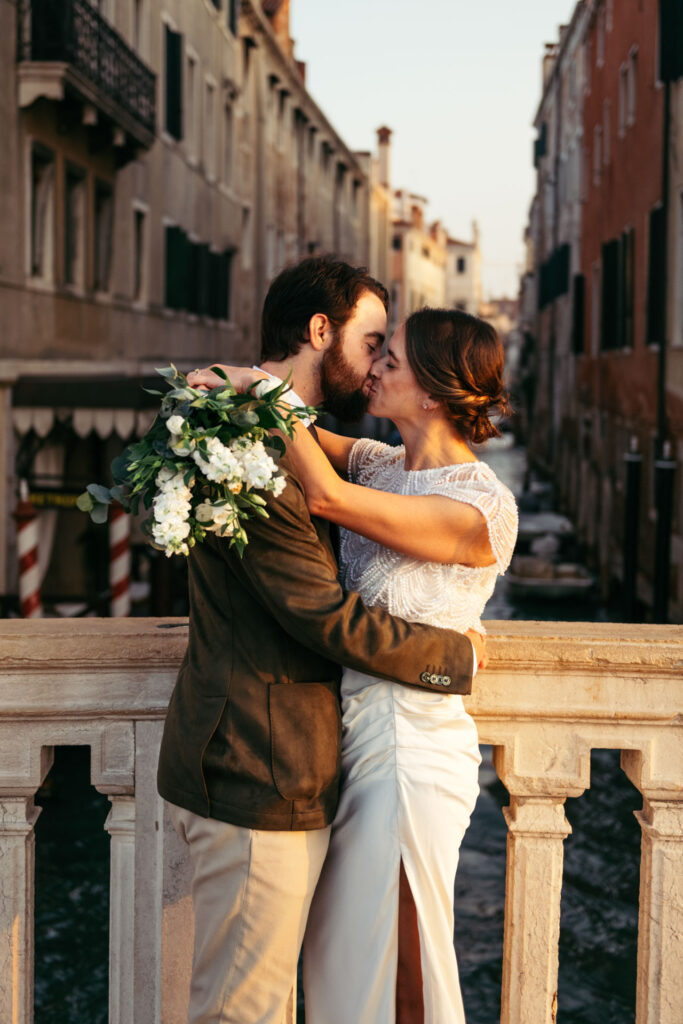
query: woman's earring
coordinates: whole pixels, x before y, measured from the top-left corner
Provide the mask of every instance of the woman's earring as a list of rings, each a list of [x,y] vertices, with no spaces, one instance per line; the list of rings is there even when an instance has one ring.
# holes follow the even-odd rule
[[[423,409],[426,410],[428,409],[428,402],[426,401],[424,402],[423,403]]]

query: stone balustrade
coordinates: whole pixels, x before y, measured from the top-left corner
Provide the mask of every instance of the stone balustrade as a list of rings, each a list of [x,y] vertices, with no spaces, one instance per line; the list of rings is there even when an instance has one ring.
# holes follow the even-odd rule
[[[467,704],[478,725],[481,741],[493,746],[496,771],[509,792],[505,927],[501,1024],[548,1024],[555,1020],[563,842],[570,830],[563,808],[565,798],[579,796],[590,784],[590,749],[619,748],[623,770],[644,797],[638,816],[642,831],[636,1024],[679,1024],[683,1019],[683,632],[680,627],[561,623],[488,622],[491,666],[478,680]],[[166,819],[155,785],[157,755],[165,710],[186,639],[186,623],[171,619],[0,621],[0,1022],[31,1024],[33,1017],[33,828],[39,812],[33,798],[50,768],[55,745],[89,745],[92,784],[110,799],[111,810],[105,826],[111,837],[110,1019],[114,1024],[185,1024],[193,929],[186,854]]]

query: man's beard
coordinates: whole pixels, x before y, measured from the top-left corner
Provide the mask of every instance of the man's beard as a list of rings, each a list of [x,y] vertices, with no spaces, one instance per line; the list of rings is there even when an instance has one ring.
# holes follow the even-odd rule
[[[336,329],[331,346],[324,354],[321,364],[321,387],[325,412],[345,422],[354,422],[360,420],[367,410],[370,398],[364,394],[362,390],[367,377],[355,370],[345,357],[342,349],[343,329]]]

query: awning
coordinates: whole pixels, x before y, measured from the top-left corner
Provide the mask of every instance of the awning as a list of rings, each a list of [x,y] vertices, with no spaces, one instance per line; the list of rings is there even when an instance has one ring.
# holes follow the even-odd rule
[[[163,390],[163,384],[158,377],[133,378],[103,377],[72,379],[39,378],[25,377],[17,380],[12,393],[12,417],[15,430],[22,436],[33,430],[41,438],[48,436],[56,422],[68,423],[79,437],[84,438],[94,431],[102,440],[114,434],[124,440],[143,434],[150,428],[159,406],[159,398],[142,391],[143,386]]]

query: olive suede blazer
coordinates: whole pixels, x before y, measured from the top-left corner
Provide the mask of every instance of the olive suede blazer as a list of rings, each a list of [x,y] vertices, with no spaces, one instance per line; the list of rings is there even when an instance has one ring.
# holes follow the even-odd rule
[[[201,816],[257,829],[304,830],[325,827],[333,819],[338,799],[341,730],[339,691],[342,664],[372,675],[442,692],[468,693],[472,685],[473,655],[469,639],[457,633],[400,620],[380,608],[366,608],[357,593],[344,594],[337,579],[337,566],[329,538],[328,523],[310,517],[301,486],[285,454],[280,464],[289,471],[287,486],[279,498],[268,497],[269,519],[254,518],[248,525],[249,542],[241,560],[224,539],[211,535],[189,555],[190,628],[188,645],[169,706],[160,753],[158,788],[162,797]]]

